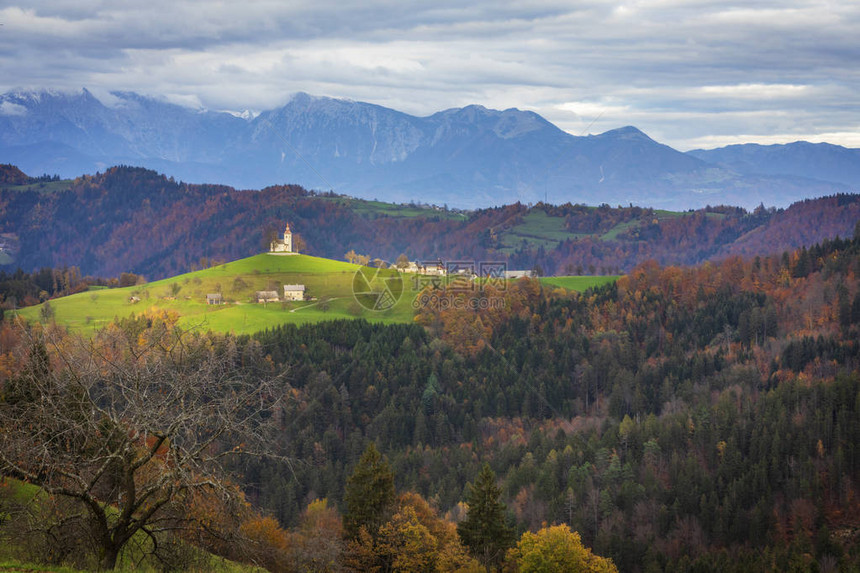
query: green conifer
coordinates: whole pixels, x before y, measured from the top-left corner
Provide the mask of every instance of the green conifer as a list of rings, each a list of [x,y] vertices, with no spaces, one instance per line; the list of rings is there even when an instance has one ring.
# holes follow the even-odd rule
[[[500,500],[501,491],[496,482],[496,476],[486,462],[474,483],[468,486],[469,491],[466,501],[468,508],[466,518],[458,524],[457,530],[462,542],[469,550],[471,554],[483,564],[488,572],[494,567],[500,569],[507,551],[514,543],[513,533],[505,522],[505,506]]]
[[[346,511],[343,518],[344,531],[347,538],[356,539],[360,530],[363,526],[370,535],[375,537],[381,525],[385,522],[395,498],[394,479],[393,472],[388,463],[377,450],[372,441],[362,455],[352,474],[347,480],[345,493]]]

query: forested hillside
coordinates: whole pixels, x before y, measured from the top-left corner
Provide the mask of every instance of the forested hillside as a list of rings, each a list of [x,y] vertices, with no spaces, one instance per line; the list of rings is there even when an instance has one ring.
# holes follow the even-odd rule
[[[217,260],[227,261],[249,256],[267,248],[269,238],[288,221],[306,244],[305,253],[339,259],[349,250],[392,262],[403,252],[412,259],[487,261],[508,261],[510,268],[539,268],[546,274],[619,274],[651,258],[663,264],[695,264],[737,253],[749,255],[777,253],[837,236],[850,236],[860,215],[860,195],[841,195],[798,203],[784,210],[760,208],[751,212],[728,206],[681,213],[633,207],[517,204],[468,212],[449,211],[442,207],[385,204],[329,194],[318,195],[297,186],[276,186],[257,191],[243,191],[224,186],[184,184],[140,168],[116,167],[99,174],[66,181],[24,179],[10,167],[0,191],[0,247],[7,271],[77,266],[83,274],[114,278],[126,271],[144,275],[150,280],[178,274]]]
[[[845,570],[859,561],[860,509],[856,489],[860,473],[860,348],[856,342],[860,333],[860,241],[833,241],[780,256],[730,260],[688,269],[644,264],[612,285],[581,295],[545,290],[525,279],[506,291],[486,290],[483,295],[505,299],[504,311],[424,310],[415,326],[372,326],[359,321],[276,330],[245,341],[247,351],[288,370],[294,400],[288,410],[284,444],[301,463],[286,467],[257,463],[242,468],[253,498],[290,524],[309,500],[325,495],[341,507],[344,482],[370,439],[389,456],[398,489],[416,491],[454,518],[465,487],[487,460],[500,477],[511,520],[520,531],[539,528],[542,523],[569,523],[598,554],[611,556],[621,571],[686,570],[734,571]]]
[[[244,404],[268,430],[264,442],[278,457],[243,457],[226,465],[250,503],[274,516],[280,523],[247,513],[238,538],[266,539],[253,559],[275,570],[302,569],[323,555],[336,570],[419,566],[428,570],[468,570],[475,562],[521,564],[532,547],[557,535],[565,536],[564,547],[579,547],[576,536],[551,524],[568,524],[597,555],[610,557],[621,571],[851,571],[860,565],[860,374],[860,231],[850,239],[836,239],[775,256],[737,257],[687,268],[645,262],[614,283],[582,294],[543,286],[537,280],[480,283],[469,289],[425,290],[414,325],[373,325],[359,319],[280,328],[253,336],[183,335],[168,312],[122,320],[83,346],[55,327],[4,325],[0,338],[2,408],[40,407],[30,397],[26,381],[51,381],[50,393],[79,378],[62,374],[87,360],[61,361],[70,352],[95,352],[93,366],[123,379],[167,369],[168,380],[195,380],[183,354],[225,380],[226,399],[253,380],[266,381],[266,391],[252,390]],[[492,556],[475,548],[466,502],[476,504],[481,491],[499,517],[498,546]],[[183,534],[179,537],[231,556],[234,546]],[[250,442],[231,443],[227,435],[212,443],[215,452],[242,452]],[[21,460],[6,469],[39,483],[51,474],[23,472]],[[5,429],[7,437],[30,429],[42,436],[37,423]],[[81,443],[81,455],[90,456],[89,441],[104,433],[100,430]],[[73,422],[100,410],[88,407],[69,418]],[[169,505],[173,520],[182,517],[182,503]],[[157,440],[148,457],[160,468]],[[224,512],[207,504],[204,518]],[[407,534],[415,551],[401,552]],[[201,418],[199,436],[213,429]],[[583,559],[597,559],[584,549],[575,549]],[[139,386],[121,385],[126,398]],[[206,403],[221,397],[214,385]],[[71,385],[72,405],[82,395]],[[488,304],[455,304],[472,298]],[[61,441],[60,454],[76,443]],[[112,493],[120,505],[128,496]],[[99,393],[113,388],[96,384]]]
[[[123,384],[121,396],[104,395],[114,386],[97,383],[83,392],[69,381],[115,379],[195,380],[200,367],[220,381],[203,402],[213,404],[250,384],[246,400],[276,456],[226,457],[228,474],[213,473],[221,453],[242,453],[250,442],[221,436],[196,453],[217,455],[188,473],[161,459],[161,429],[123,447],[148,449],[154,465],[139,475],[174,493],[166,474],[188,485],[205,469],[243,510],[240,520],[213,521],[211,516],[231,513],[221,502],[200,498],[188,516],[181,497],[164,506],[171,524],[197,520],[233,533],[231,544],[182,532],[155,540],[186,543],[279,570],[302,569],[324,554],[335,569],[467,570],[481,564],[522,564],[531,548],[558,535],[584,559],[612,568],[592,554],[609,557],[621,571],[854,571],[860,564],[860,229],[858,196],[838,196],[800,203],[784,211],[719,207],[686,214],[636,208],[516,205],[467,213],[365,202],[288,187],[251,191],[182,184],[141,169],[115,168],[50,191],[10,187],[2,192],[3,232],[19,235],[22,260],[80,261],[81,268],[3,275],[3,284],[19,297],[63,295],[82,285],[81,273],[143,270],[155,274],[261,248],[268,229],[287,219],[302,235],[310,252],[433,253],[566,270],[570,273],[628,270],[617,282],[580,294],[529,279],[429,286],[418,295],[413,324],[382,325],[354,319],[284,327],[250,336],[183,333],[171,312],[150,310],[112,325],[84,344],[45,317],[42,325],[3,324],[0,334],[0,411],[8,416],[3,439],[31,429],[36,441],[13,442],[23,452],[59,432],[14,423],[19,408],[40,408],[29,382],[65,395],[45,424],[71,412],[70,425],[100,408],[68,409],[89,392],[94,406],[108,397],[129,408],[136,384]],[[501,520],[493,554],[476,549],[467,510],[481,490]],[[127,435],[122,415],[107,426],[96,419],[86,439],[57,442],[59,456],[96,454],[89,441]],[[89,500],[130,503],[113,471],[97,470]],[[11,459],[4,450],[4,473],[49,486],[53,471],[25,471],[30,454]],[[75,507],[50,503],[45,531],[65,531],[65,513]],[[215,428],[199,417],[189,436],[211,436]],[[415,534],[415,552],[399,552],[405,534]],[[254,538],[254,556],[235,553]],[[82,377],[75,368],[96,368]],[[88,466],[73,462],[64,472]]]

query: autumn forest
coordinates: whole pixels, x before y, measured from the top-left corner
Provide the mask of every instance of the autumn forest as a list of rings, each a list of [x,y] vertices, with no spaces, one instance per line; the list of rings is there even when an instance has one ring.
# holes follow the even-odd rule
[[[8,177],[0,194],[1,232],[16,237],[15,257],[29,266],[0,271],[0,300],[31,304],[91,288],[128,285],[260,251],[279,221],[291,220],[311,253],[338,259],[351,248],[385,259],[443,256],[450,259],[499,260],[546,275],[618,274],[617,281],[579,293],[530,278],[479,284],[479,296],[500,302],[486,308],[422,305],[410,324],[378,324],[359,319],[290,325],[242,336],[180,329],[170,311],[144,310],[83,339],[47,318],[35,324],[13,320],[8,303],[0,331],[0,536],[28,561],[107,569],[145,562],[158,571],[208,567],[214,557],[277,571],[612,571],[634,572],[857,571],[860,560],[860,196],[846,195],[807,201],[782,210],[717,207],[686,213],[665,213],[638,207],[517,205],[467,212],[423,205],[389,206],[286,186],[254,192],[177,182],[143,169],[121,167],[74,180],[58,191],[38,191],[39,181]],[[476,294],[430,285],[424,294],[453,299]]]

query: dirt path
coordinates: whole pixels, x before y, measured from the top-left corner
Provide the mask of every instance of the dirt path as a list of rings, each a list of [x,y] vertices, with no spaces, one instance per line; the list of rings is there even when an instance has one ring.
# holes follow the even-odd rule
[[[317,301],[310,304],[290,310],[289,313],[294,313],[300,310],[306,309],[317,305],[323,301]],[[330,298],[326,300],[326,302],[330,302],[344,297],[333,297],[335,298]]]

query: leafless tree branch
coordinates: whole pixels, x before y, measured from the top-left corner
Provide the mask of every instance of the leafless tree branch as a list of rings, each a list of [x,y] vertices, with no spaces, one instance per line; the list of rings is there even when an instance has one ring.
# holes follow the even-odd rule
[[[39,485],[50,494],[76,500],[89,512],[101,551],[101,567],[112,570],[120,550],[139,531],[151,537],[149,525],[155,523],[173,501],[191,490],[207,489],[222,495],[235,494],[223,481],[222,462],[227,455],[274,455],[272,433],[277,430],[272,413],[279,407],[285,389],[279,376],[261,377],[237,367],[237,351],[233,342],[186,332],[162,322],[140,331],[111,327],[89,341],[52,330],[23,330],[16,357],[17,371],[0,380],[0,473]]]

